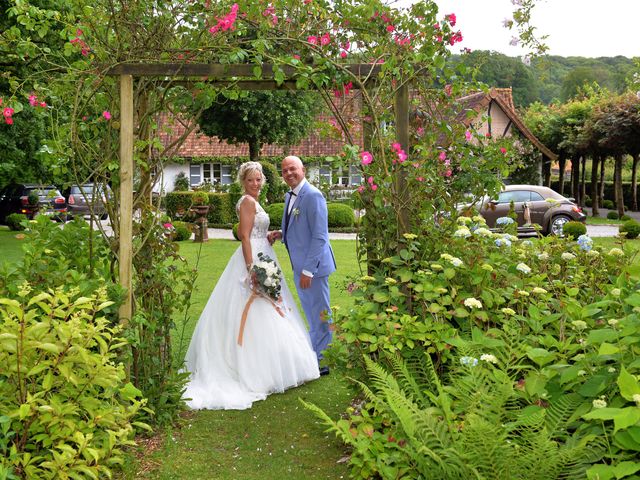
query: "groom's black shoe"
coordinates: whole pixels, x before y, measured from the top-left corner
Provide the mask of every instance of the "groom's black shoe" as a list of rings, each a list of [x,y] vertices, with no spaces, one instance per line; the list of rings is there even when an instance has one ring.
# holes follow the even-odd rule
[[[319,370],[320,376],[324,376],[329,374],[330,372],[330,370],[328,366],[323,366],[319,368]]]

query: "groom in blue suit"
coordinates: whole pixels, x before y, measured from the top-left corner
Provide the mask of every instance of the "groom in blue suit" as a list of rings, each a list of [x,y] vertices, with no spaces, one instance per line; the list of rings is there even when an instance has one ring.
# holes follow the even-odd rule
[[[335,259],[329,242],[328,227],[328,216],[325,198],[319,190],[308,182],[305,177],[305,168],[299,157],[287,156],[282,162],[282,177],[291,190],[285,197],[285,206],[281,231],[271,233],[271,242],[280,237],[287,248],[291,262],[297,291],[309,325],[311,342],[319,362],[323,357],[323,352],[332,340],[330,298],[328,277],[336,268]],[[320,374],[329,374],[328,367],[320,367]]]

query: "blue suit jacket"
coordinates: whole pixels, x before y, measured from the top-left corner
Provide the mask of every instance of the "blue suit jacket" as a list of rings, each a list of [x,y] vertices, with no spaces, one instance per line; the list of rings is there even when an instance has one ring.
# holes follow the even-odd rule
[[[285,198],[285,215],[283,215],[282,226],[283,240],[288,250],[294,272],[298,274],[305,270],[318,277],[327,276],[336,270],[335,259],[329,242],[328,229],[328,216],[325,198],[319,190],[307,181],[301,189],[298,195],[292,197],[294,203],[287,223],[286,209],[288,205],[290,194]]]

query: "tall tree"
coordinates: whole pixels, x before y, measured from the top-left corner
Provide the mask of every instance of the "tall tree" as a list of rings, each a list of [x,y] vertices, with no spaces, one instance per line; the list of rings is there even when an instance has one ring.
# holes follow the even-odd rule
[[[267,144],[294,145],[308,135],[318,108],[319,97],[312,94],[275,91],[276,92],[252,92],[236,100],[225,99],[216,101],[213,106],[203,111],[199,119],[200,128],[207,136],[214,136],[233,144],[248,143],[251,161],[258,161],[262,147]]]

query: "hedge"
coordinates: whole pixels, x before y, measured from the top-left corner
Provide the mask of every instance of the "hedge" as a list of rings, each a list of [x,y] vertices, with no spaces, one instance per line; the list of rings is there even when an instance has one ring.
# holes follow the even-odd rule
[[[339,227],[352,227],[355,222],[355,215],[351,206],[340,203],[330,203],[327,205],[328,211],[328,225],[330,228]]]
[[[235,211],[235,204],[239,198],[239,195],[231,193],[226,193],[208,192],[210,209],[207,218],[209,223],[222,224],[233,224],[237,219]],[[193,220],[193,216],[189,211],[191,204],[191,198],[194,192],[171,192],[166,195],[165,202],[167,214],[173,219],[183,219],[187,221]]]
[[[604,181],[604,200],[610,200],[615,205],[615,198],[614,185],[612,181]],[[630,206],[632,205],[632,186],[631,182],[623,182],[622,186],[623,190],[623,196],[625,205]],[[571,196],[571,184],[565,181],[564,196],[569,197]],[[551,187],[554,191],[559,192],[559,180],[552,180]],[[587,195],[590,195],[591,184],[589,180],[586,185],[586,191]]]

